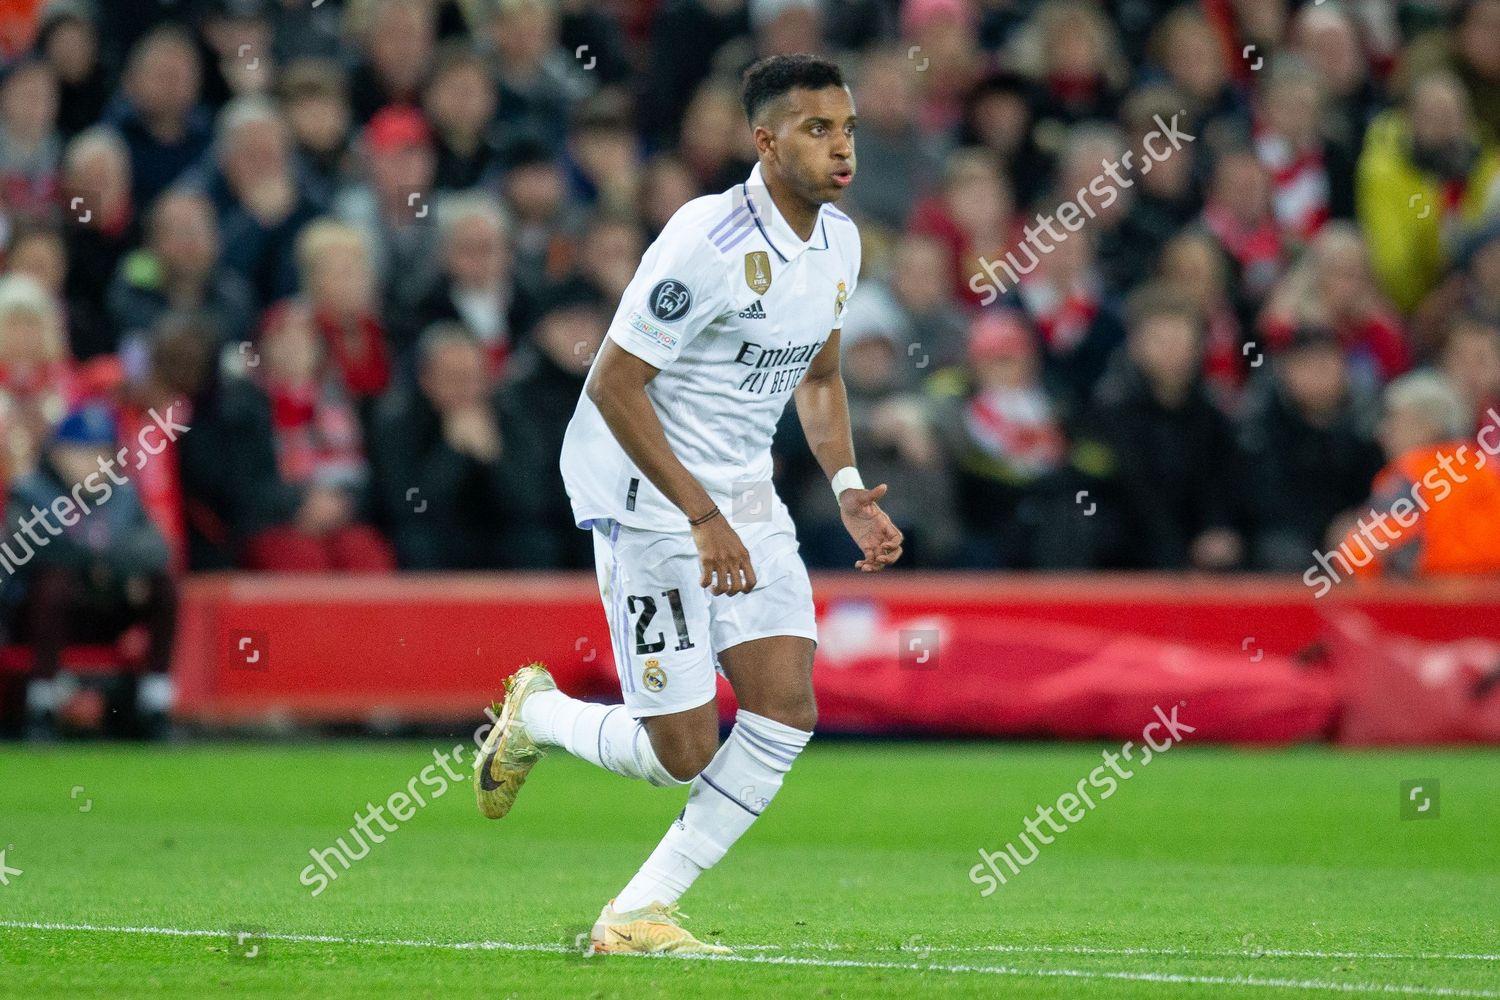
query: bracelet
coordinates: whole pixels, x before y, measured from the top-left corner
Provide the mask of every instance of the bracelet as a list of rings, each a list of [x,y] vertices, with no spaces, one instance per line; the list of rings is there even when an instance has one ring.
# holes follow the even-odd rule
[[[715,517],[721,514],[720,510],[716,505],[712,510],[696,519],[689,519],[689,526],[696,527],[708,522]]]
[[[853,466],[847,466],[835,474],[831,481],[832,488],[837,501],[843,492],[849,489],[865,489],[864,484],[858,470]]]

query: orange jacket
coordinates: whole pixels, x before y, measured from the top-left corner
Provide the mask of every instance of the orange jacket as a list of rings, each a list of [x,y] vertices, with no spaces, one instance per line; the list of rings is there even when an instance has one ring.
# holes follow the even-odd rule
[[[1375,555],[1360,575],[1391,573],[1414,576],[1500,574],[1500,456],[1486,455],[1474,442],[1461,440],[1410,450],[1387,465],[1376,478],[1372,489],[1374,510],[1385,513],[1390,533],[1374,529],[1366,535],[1387,544],[1383,551],[1352,534],[1343,544],[1362,554],[1367,546]],[[1448,457],[1446,468],[1440,459]]]

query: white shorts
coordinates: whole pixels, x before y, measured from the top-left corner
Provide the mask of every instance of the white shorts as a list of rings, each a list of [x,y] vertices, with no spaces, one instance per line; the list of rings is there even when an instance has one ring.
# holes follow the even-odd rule
[[[716,699],[717,652],[762,637],[788,635],[817,640],[812,591],[789,514],[778,499],[771,521],[733,525],[749,552],[758,583],[749,594],[716,595],[700,585],[701,566],[691,534],[660,532],[624,526],[613,520],[593,520],[597,572],[625,705],[635,718],[670,714],[698,707]]]

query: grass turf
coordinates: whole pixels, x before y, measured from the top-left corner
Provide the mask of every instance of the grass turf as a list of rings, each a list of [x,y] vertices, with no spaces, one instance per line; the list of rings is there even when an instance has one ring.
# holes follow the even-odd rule
[[[464,784],[433,800],[315,898],[299,879],[310,852],[347,836],[356,810],[386,799],[432,762],[432,743],[334,744],[279,747],[210,744],[169,750],[93,747],[0,751],[0,839],[11,884],[0,887],[0,996],[50,996],[671,997],[1276,997],[1374,993],[1500,997],[1500,753],[1337,753],[1315,748],[1271,753],[1178,746],[1140,771],[987,899],[967,877],[979,847],[1001,848],[1038,804],[1051,804],[1100,763],[1100,747],[817,743],[803,756],[772,809],[684,901],[692,930],[746,948],[734,962],[584,957],[573,946],[603,902],[627,880],[680,807],[683,794],[629,782],[557,755],[538,766],[510,818],[497,824],[480,819]],[[1400,781],[1440,778],[1439,818],[1399,819]]]

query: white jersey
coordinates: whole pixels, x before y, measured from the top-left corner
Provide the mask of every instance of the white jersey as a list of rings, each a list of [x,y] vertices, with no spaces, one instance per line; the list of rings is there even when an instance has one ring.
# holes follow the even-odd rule
[[[721,194],[695,199],[678,210],[645,253],[606,334],[615,344],[661,371],[645,388],[676,456],[728,516],[735,493],[772,480],[771,440],[788,399],[833,331],[842,328],[847,301],[854,291],[861,261],[858,233],[850,218],[828,204],[822,206],[808,242],[802,242],[775,208],[757,165],[746,182]],[[567,429],[560,464],[577,523],[585,527],[595,519],[611,519],[628,526],[663,531],[688,531],[687,517],[659,492],[627,456],[592,401],[584,394]]]

